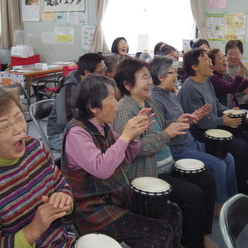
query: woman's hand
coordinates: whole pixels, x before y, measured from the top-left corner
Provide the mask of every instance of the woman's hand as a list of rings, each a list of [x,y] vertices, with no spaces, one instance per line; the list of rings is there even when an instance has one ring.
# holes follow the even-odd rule
[[[224,115],[223,116],[224,125],[229,127],[236,128],[242,123],[242,119],[240,118],[230,118],[229,116],[233,114],[230,112]]]
[[[150,111],[151,113],[152,108],[143,108],[138,114],[138,115],[129,120],[125,126],[121,135],[119,138],[120,139],[121,139],[128,143],[133,139],[139,139],[139,136],[151,125],[156,121],[151,121],[152,117],[156,114],[153,114],[149,115]]]
[[[189,128],[189,124],[185,123],[181,123],[177,122],[176,123],[172,123],[163,131],[166,131],[171,139],[172,138],[173,138],[178,135],[182,135],[186,134],[186,132],[182,130],[190,129]]]
[[[193,114],[183,114],[175,121],[179,122],[191,124],[193,123],[197,123],[198,119],[199,120],[197,116]]]
[[[192,114],[198,117],[198,120],[202,119],[204,117],[208,114],[210,113],[211,105],[209,104],[205,104],[204,106],[194,111]]]
[[[73,203],[73,198],[69,195],[65,193],[61,192],[56,192],[52,194],[49,199],[49,203],[52,205],[54,206],[52,207],[58,208],[62,208],[66,206],[70,206],[70,208],[72,207]]]
[[[67,212],[71,209],[73,202],[73,200],[71,196],[67,194],[60,192],[56,193],[53,193],[50,198],[46,196],[42,196],[42,198],[43,204],[39,206],[31,223],[24,227],[24,234],[29,244],[33,244],[49,227],[51,223],[55,220],[60,218],[66,215]]]

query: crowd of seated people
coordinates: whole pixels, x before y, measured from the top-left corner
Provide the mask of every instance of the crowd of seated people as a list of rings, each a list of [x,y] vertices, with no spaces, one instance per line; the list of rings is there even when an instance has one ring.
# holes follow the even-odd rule
[[[56,97],[54,107],[49,118],[47,129],[50,144],[53,149],[61,151],[61,173],[51,158],[50,151],[40,141],[27,135],[26,130],[25,116],[16,90],[0,88],[0,154],[1,200],[1,209],[0,246],[4,248],[55,247],[73,247],[77,241],[75,236],[68,234],[64,226],[74,224],[79,235],[95,232],[105,234],[120,242],[124,242],[131,247],[180,247],[219,248],[218,244],[210,239],[214,212],[218,215],[223,204],[227,199],[238,192],[248,194],[247,176],[248,170],[248,134],[245,130],[240,134],[234,133],[227,157],[219,158],[205,152],[205,131],[213,128],[224,129],[228,127],[237,128],[241,123],[241,118],[232,119],[229,114],[222,114],[225,110],[239,107],[239,103],[234,101],[236,92],[246,93],[247,83],[246,68],[241,58],[243,48],[238,41],[229,41],[226,46],[227,60],[219,48],[210,50],[209,42],[201,39],[195,43],[192,50],[184,54],[184,69],[188,77],[177,94],[173,93],[176,86],[177,73],[174,61],[178,59],[178,52],[174,47],[163,42],[158,43],[153,50],[156,55],[150,64],[128,56],[128,45],[125,37],[118,37],[112,44],[112,55],[104,56],[94,53],[87,53],[79,57],[77,70],[70,72],[65,78]],[[161,179],[171,185],[172,189],[169,200],[165,205],[166,210],[160,219],[150,218],[133,213],[130,184],[136,177],[152,177]],[[207,170],[203,171],[201,185],[183,180],[174,173],[173,165],[178,160],[188,158],[202,160]]]

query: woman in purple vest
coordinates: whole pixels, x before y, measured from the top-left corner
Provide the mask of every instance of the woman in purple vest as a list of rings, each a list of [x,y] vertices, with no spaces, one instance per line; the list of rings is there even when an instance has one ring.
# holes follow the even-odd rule
[[[114,120],[117,109],[117,102],[114,96],[116,86],[114,80],[107,77],[91,75],[86,78],[79,84],[77,93],[75,97],[75,105],[77,109],[73,119],[69,123],[65,129],[64,136],[61,168],[69,184],[71,185],[76,204],[77,216],[75,226],[79,234],[94,232],[105,234],[121,242],[123,241],[131,247],[153,248],[170,247],[179,247],[181,232],[181,214],[179,208],[173,204],[167,204],[167,210],[161,220],[149,218],[134,214],[130,211],[131,207],[131,203],[130,184],[120,165],[122,161],[130,161],[136,156],[140,149],[140,135],[154,122],[149,120],[154,116],[147,117],[151,110],[146,108],[139,112],[139,114],[128,121],[121,135],[117,134],[109,124]]]

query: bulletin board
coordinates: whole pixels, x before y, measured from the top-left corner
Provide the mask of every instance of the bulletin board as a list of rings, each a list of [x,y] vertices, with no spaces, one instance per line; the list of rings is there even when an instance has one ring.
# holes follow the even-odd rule
[[[26,0],[22,0],[24,4],[22,6],[22,17],[26,18],[22,20],[24,28],[27,32],[32,34],[31,39],[32,37],[31,43],[34,49],[35,54],[40,54],[41,62],[51,63],[57,61],[74,61],[76,62],[81,55],[90,51],[90,50],[94,35],[96,23],[96,5],[95,1],[87,0],[67,0],[55,1],[57,2],[66,4],[66,2],[75,3],[74,8],[78,2],[81,6],[80,9],[72,8],[69,10],[67,7],[67,11],[62,11],[62,9],[57,6],[49,6],[54,8],[54,12],[44,10],[49,0],[34,0],[39,4],[26,6]],[[33,11],[37,11],[37,5],[39,9],[39,20],[32,19],[35,14],[29,12]],[[50,5],[56,2],[51,0],[50,0]],[[31,20],[28,20],[28,16],[30,16]]]
[[[208,38],[209,41],[227,41],[231,39],[238,39],[242,41],[243,43],[246,42],[247,17],[247,13],[206,13],[206,26]]]

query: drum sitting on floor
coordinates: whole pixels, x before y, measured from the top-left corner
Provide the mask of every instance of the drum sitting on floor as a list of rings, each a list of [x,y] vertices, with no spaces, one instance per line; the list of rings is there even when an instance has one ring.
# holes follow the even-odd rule
[[[133,180],[131,184],[132,202],[132,209],[133,213],[147,217],[160,219],[163,215],[166,210],[166,204],[169,198],[172,189],[171,188],[170,184],[161,179],[150,177],[140,177]]]
[[[229,110],[224,111],[223,114],[233,113],[228,117],[233,118],[240,118],[242,119],[242,123],[236,128],[229,127],[225,127],[226,130],[234,134],[239,134],[243,132],[246,121],[246,117],[247,113],[246,111],[242,110],[229,109]]]
[[[188,181],[199,186],[202,186],[203,184],[203,177],[202,173],[205,169],[205,166],[203,162],[199,160],[195,159],[181,159],[177,161],[176,161],[173,166],[173,176],[175,176],[180,179]]]
[[[204,134],[206,138],[205,144],[205,148],[206,152],[217,157],[221,159],[223,159],[226,157],[229,150],[230,144],[233,137],[232,133],[229,133],[231,132],[220,129],[209,129]]]
[[[94,248],[98,247],[103,248],[120,248],[122,247],[117,241],[112,238],[108,236],[103,234],[99,234],[91,233],[92,234],[87,234],[81,237],[76,241],[75,248]]]

